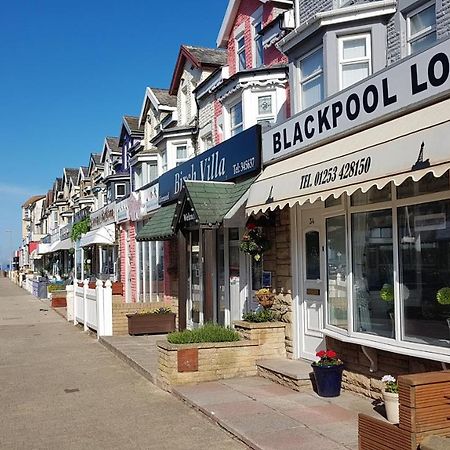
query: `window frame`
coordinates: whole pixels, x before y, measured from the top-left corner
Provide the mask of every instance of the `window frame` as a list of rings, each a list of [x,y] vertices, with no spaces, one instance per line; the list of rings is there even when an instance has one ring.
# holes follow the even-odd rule
[[[188,143],[185,141],[181,142],[177,142],[173,144],[175,151],[175,167],[178,167],[189,159],[188,147]],[[178,149],[184,147],[186,153],[186,157],[184,158],[179,158],[178,155]]]
[[[230,137],[234,136],[238,134],[244,130],[244,117],[243,102],[241,98],[240,98],[229,106],[228,111],[229,115],[230,133]],[[233,116],[232,112],[233,108],[237,107],[240,103],[241,107],[241,113],[242,121],[235,124],[233,124]],[[234,131],[238,129],[240,129],[240,131],[236,132]]]
[[[300,86],[299,93],[299,99],[300,110],[303,110],[313,106],[321,102],[326,98],[325,89],[325,81],[324,62],[324,58],[323,45],[319,45],[321,46],[316,47],[310,51],[301,56],[297,61],[298,73],[298,85]],[[323,97],[315,103],[304,108],[303,86],[315,79],[322,77],[323,93]],[[319,51],[321,51],[322,59],[322,64],[320,70],[316,71],[309,75],[304,78],[303,79],[301,66],[302,62],[314,54]]]
[[[406,32],[407,54],[410,55],[414,53],[411,50],[411,45],[415,42],[433,33],[437,33],[436,1],[432,0],[421,5],[413,9],[407,13],[405,18],[406,24]],[[413,36],[411,36],[411,27],[410,25],[411,17],[421,13],[421,12],[430,7],[430,6],[434,6],[434,26],[429,27],[417,33]]]
[[[392,200],[356,206],[351,206],[351,196],[346,195],[343,207],[330,208],[330,212],[326,209],[323,215],[323,221],[330,217],[337,217],[344,213],[346,218],[347,278],[348,307],[347,320],[347,330],[339,328],[329,323],[328,310],[328,295],[325,291],[324,318],[323,334],[342,341],[371,347],[401,354],[450,363],[450,348],[425,343],[413,342],[404,340],[405,334],[405,323],[403,305],[400,290],[399,272],[400,268],[398,214],[398,209],[402,207],[436,202],[450,199],[450,186],[444,191],[424,194],[398,199],[395,185],[391,181]],[[394,325],[395,333],[393,338],[356,331],[354,327],[354,306],[353,289],[354,279],[353,272],[352,237],[351,222],[353,213],[378,211],[391,208],[392,214],[394,284]],[[328,276],[324,282],[328,283]]]
[[[277,109],[275,104],[276,100],[276,95],[272,92],[259,92],[256,94],[257,102],[256,101],[257,106],[256,123],[262,125],[264,128],[273,125],[276,121],[275,116],[276,116],[275,112]],[[259,102],[261,97],[270,97],[271,107],[271,111],[267,113],[260,113],[259,106]]]
[[[368,62],[368,66],[369,68],[367,78],[371,75],[373,70],[372,51],[371,45],[372,43],[372,39],[371,32],[369,31],[361,33],[353,34],[349,34],[343,35],[338,37],[338,63],[339,85],[339,90],[343,90],[352,86],[361,80],[358,81],[348,86],[343,87],[343,69],[345,66],[349,66],[360,63],[364,63]],[[365,38],[366,43],[366,57],[353,58],[346,60],[343,59],[343,43],[346,41],[356,40],[357,39]]]
[[[122,198],[126,196],[126,184],[124,183],[117,183],[114,185],[115,199]],[[118,192],[118,188],[123,186],[124,192],[123,194],[119,194]]]
[[[244,32],[238,34],[235,38],[236,54],[236,71],[246,70],[247,62],[245,47],[246,45]],[[243,57],[244,67],[241,67],[241,62],[240,57],[243,53]],[[242,46],[239,45],[240,41],[242,41]]]
[[[260,67],[264,65],[264,54],[263,37],[260,33],[263,27],[263,23],[262,14],[259,14],[252,22],[252,34],[253,40],[252,38],[253,62],[253,66],[256,68]],[[258,53],[259,45],[261,52],[261,59],[258,64]],[[259,31],[257,31],[257,26],[261,27]]]

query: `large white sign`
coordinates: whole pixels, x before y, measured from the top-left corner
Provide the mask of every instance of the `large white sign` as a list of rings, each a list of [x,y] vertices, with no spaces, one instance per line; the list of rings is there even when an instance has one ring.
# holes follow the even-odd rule
[[[159,184],[157,183],[141,191],[141,198],[144,208],[145,214],[148,214],[155,210],[159,208]]]
[[[90,217],[91,225],[91,229],[93,230],[112,223],[116,222],[116,203],[111,203],[96,211],[91,213]]]
[[[263,134],[263,162],[281,158],[292,153],[299,153],[308,149],[322,141],[347,134],[352,130],[375,121],[380,121],[383,116],[399,115],[404,108],[413,109],[415,104],[423,102],[434,97],[443,97],[450,94],[449,62],[450,58],[450,40],[447,40],[413,57],[407,59],[343,91],[312,108],[298,114]]]

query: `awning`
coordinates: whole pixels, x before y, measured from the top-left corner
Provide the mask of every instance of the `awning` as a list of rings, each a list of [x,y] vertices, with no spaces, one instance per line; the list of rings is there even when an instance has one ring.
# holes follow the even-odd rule
[[[84,247],[89,246],[96,244],[101,245],[115,245],[115,224],[110,224],[94,230],[92,230],[83,235],[80,240],[80,247]]]
[[[52,244],[51,252],[61,251],[64,250],[68,250],[74,247],[72,240],[69,238],[70,239],[65,239],[61,241],[59,241],[54,244]]]
[[[137,233],[136,238],[137,241],[147,241],[166,240],[171,238],[175,234],[176,220],[176,208],[177,204],[174,203],[169,205],[159,208],[145,226]]]
[[[30,257],[31,259],[36,260],[41,259],[43,255],[42,255],[38,253],[38,249],[36,249],[31,252]]]
[[[51,252],[51,248],[52,244],[48,243],[39,243],[38,250],[38,254],[43,255],[43,254],[47,254]]]
[[[254,177],[240,183],[220,182],[188,181],[184,182],[186,193],[186,197],[194,211],[199,225],[204,225],[213,226],[221,223],[229,211],[245,196],[255,179]]]
[[[409,114],[293,157],[281,161],[266,167],[261,175],[251,187],[246,209],[248,215],[297,204],[312,203],[318,200],[324,200],[331,196],[337,198],[344,193],[350,195],[359,189],[365,192],[375,185],[379,190],[391,181],[397,186],[409,178],[417,181],[430,172],[437,178],[450,169],[450,101],[449,99]]]

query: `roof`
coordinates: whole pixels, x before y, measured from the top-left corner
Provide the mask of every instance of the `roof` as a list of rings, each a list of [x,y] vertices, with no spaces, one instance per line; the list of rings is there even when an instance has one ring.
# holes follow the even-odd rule
[[[143,126],[139,126],[139,117],[135,116],[130,116],[124,115],[123,117],[123,121],[131,133],[142,133],[143,131]]]
[[[87,177],[88,176],[88,172],[89,168],[85,166],[81,166],[83,167],[80,167],[80,169],[83,175],[83,177]]]
[[[64,171],[68,180],[70,180],[70,179],[75,182],[77,181],[78,174],[79,172],[79,168],[65,168]]]
[[[91,157],[95,165],[101,165],[101,153],[91,153]]]
[[[46,197],[44,196],[46,195],[34,195],[25,201],[22,205],[22,207],[27,207],[33,204],[39,200]]]
[[[137,241],[143,241],[166,240],[170,238],[175,234],[176,220],[176,207],[178,205],[174,203],[169,205],[159,208],[146,225],[137,233],[136,238]]]
[[[184,67],[187,60],[189,60],[195,67],[205,69],[203,68],[214,69],[227,64],[227,52],[222,49],[217,49],[201,47],[197,47],[185,45],[181,45],[177,59],[169,91],[170,95],[176,95],[178,90]]]
[[[196,212],[200,225],[211,225],[220,224],[225,216],[249,189],[255,178],[251,178],[239,183],[216,182],[190,181],[186,180],[184,183],[186,192],[187,199]]]
[[[55,187],[57,191],[62,191],[63,187],[63,182],[62,178],[57,177],[55,181],[54,186]]]
[[[167,106],[174,107],[178,106],[177,105],[177,100],[176,96],[170,94],[168,89],[150,88],[153,93],[160,104]]]
[[[105,139],[106,143],[113,154],[114,153],[120,153],[120,150],[118,144],[119,140],[118,137],[106,137]]]

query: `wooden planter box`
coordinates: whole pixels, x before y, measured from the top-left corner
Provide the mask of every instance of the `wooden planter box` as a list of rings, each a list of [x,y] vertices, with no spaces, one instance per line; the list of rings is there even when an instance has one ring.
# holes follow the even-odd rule
[[[51,301],[51,305],[53,308],[62,307],[67,307],[67,304],[66,297],[52,297]]]
[[[175,330],[176,324],[175,326],[176,314],[174,313],[170,313],[166,314],[127,314],[128,322],[128,331],[130,335],[151,334],[167,333]]]

